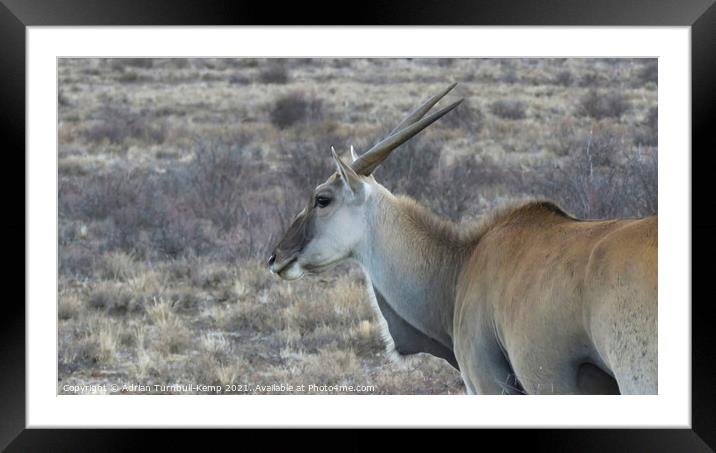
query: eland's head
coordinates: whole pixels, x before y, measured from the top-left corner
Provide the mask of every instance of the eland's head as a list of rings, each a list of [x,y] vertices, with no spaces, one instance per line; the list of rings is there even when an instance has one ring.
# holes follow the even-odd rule
[[[286,280],[298,279],[307,273],[318,273],[351,256],[361,241],[369,240],[369,203],[378,191],[386,190],[376,182],[371,173],[388,157],[392,151],[460,104],[461,99],[425,117],[429,110],[457,84],[453,84],[442,92],[428,100],[416,109],[382,140],[360,156],[351,148],[351,162],[347,163],[339,157],[332,147],[331,152],[337,171],[314,189],[306,206],[297,216],[275,248],[268,261],[270,270]]]

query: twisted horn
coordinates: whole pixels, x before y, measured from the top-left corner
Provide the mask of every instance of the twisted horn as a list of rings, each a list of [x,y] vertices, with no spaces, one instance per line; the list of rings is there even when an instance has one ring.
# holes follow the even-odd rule
[[[424,118],[422,118],[429,109],[443,96],[455,86],[455,83],[446,90],[440,94],[430,99],[407,117],[393,133],[375,145],[369,150],[355,160],[351,165],[352,169],[357,173],[365,176],[370,175],[375,168],[382,163],[393,150],[411,138],[460,104],[463,100],[463,98],[438,111]]]
[[[392,135],[422,118],[434,105],[454,88],[458,83],[453,83],[440,93],[432,97],[417,108],[387,135],[388,136]]]

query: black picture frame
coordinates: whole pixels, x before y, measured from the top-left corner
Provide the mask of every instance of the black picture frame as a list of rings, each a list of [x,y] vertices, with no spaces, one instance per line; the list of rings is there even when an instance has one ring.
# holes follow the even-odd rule
[[[519,445],[545,451],[610,451],[689,452],[712,451],[716,448],[716,391],[714,316],[705,284],[714,266],[703,265],[716,249],[713,239],[716,225],[712,215],[716,202],[710,194],[706,172],[712,172],[716,142],[712,124],[708,120],[716,107],[716,8],[713,0],[576,0],[428,1],[406,5],[371,1],[339,7],[311,7],[303,2],[287,3],[257,2],[189,1],[163,0],[148,2],[125,0],[0,0],[0,112],[6,131],[3,138],[4,163],[9,170],[0,179],[5,210],[0,224],[6,267],[3,276],[7,287],[18,288],[18,293],[3,300],[0,335],[0,448],[10,451],[109,451],[146,447],[148,437],[158,438],[171,446],[184,441],[191,433],[174,430],[57,430],[25,429],[25,282],[26,244],[25,197],[14,196],[25,183],[25,68],[26,26],[199,25],[462,25],[691,26],[692,102],[692,240],[692,253],[692,429],[617,429],[519,430],[519,435],[493,430],[481,430],[478,434],[481,443],[495,441],[504,447]],[[204,450],[233,436],[230,431],[202,433]],[[376,441],[372,436],[351,435],[345,448],[373,447]],[[422,432],[409,434],[411,442],[421,442],[435,436]],[[270,436],[273,440],[283,438],[295,439],[295,433],[288,436]],[[661,303],[685,303],[689,301],[664,301]]]

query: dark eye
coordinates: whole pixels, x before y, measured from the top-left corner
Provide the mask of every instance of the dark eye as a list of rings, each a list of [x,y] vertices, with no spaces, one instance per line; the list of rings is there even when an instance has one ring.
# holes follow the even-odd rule
[[[323,208],[329,205],[331,201],[330,197],[324,196],[320,196],[320,195],[316,197],[315,202],[315,206],[320,207],[318,208]]]

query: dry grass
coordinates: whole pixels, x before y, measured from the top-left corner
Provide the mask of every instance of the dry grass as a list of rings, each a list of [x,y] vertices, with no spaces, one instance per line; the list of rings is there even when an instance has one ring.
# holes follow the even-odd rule
[[[272,245],[313,187],[332,172],[329,148],[363,150],[386,133],[421,100],[455,80],[460,83],[454,94],[467,100],[461,107],[399,149],[375,176],[390,189],[412,195],[437,212],[456,219],[478,216],[501,202],[524,195],[550,195],[578,216],[639,215],[656,212],[656,61],[580,59],[531,59],[503,60],[459,59],[320,59],[273,61],[261,59],[65,59],[59,61],[59,190],[58,393],[67,384],[177,384],[240,385],[227,388],[230,393],[286,393],[269,384],[295,384],[371,386],[365,393],[392,394],[461,394],[464,390],[458,373],[438,358],[420,355],[397,361],[385,354],[379,321],[371,309],[359,269],[349,263],[316,278],[287,283],[271,277],[263,263]],[[320,389],[293,390],[287,393],[320,393]]]
[[[458,393],[462,391],[458,373],[438,359],[427,356],[398,362],[386,355],[378,321],[372,311],[357,269],[352,267],[334,272],[318,281],[302,281],[283,284],[273,279],[258,262],[248,261],[235,275],[229,267],[221,269],[214,265],[213,273],[224,271],[226,279],[208,284],[204,277],[189,281],[182,291],[198,293],[199,302],[190,309],[182,309],[169,296],[148,298],[147,294],[162,293],[156,286],[157,277],[149,277],[138,284],[133,280],[124,284],[136,298],[143,301],[141,309],[119,311],[113,306],[96,303],[98,292],[104,294],[118,282],[111,280],[98,282],[78,295],[68,294],[60,297],[60,385],[86,383],[121,383],[166,384],[184,380],[212,385],[245,384],[267,385],[288,382],[322,385],[373,385],[372,393]],[[229,393],[286,393],[282,391],[229,389]],[[172,278],[173,266],[164,266],[160,271],[168,282]],[[201,261],[187,263],[194,269],[201,269]],[[307,390],[293,393],[321,393]],[[114,292],[123,294],[117,285]]]

